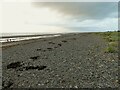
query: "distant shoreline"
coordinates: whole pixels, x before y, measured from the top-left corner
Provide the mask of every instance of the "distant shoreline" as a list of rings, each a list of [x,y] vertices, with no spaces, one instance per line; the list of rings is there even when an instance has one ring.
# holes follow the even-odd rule
[[[51,37],[47,37],[35,38],[29,39],[17,41],[3,42],[1,44],[0,48],[6,49],[5,48],[14,46],[22,44],[27,44],[28,43],[35,42],[40,39],[44,39],[43,40],[46,38],[54,38],[59,36],[50,36],[53,34],[49,35],[51,34],[47,35]],[[39,35],[35,36],[36,35],[32,36],[34,35],[28,37],[36,37]],[[47,36],[45,35],[40,35],[43,36]],[[25,36],[27,37],[29,36]],[[56,34],[55,33],[55,35],[56,35]],[[21,35],[21,37],[22,37],[22,36]]]
[[[19,37],[25,37],[38,36],[51,35],[62,34],[66,34],[79,33],[100,33],[98,32],[67,32],[63,33],[42,33],[36,34],[38,33],[34,33],[26,34],[28,33],[23,33],[23,36],[22,33],[19,35],[15,34],[17,35],[3,35],[6,33],[1,34],[1,37],[0,38],[12,38],[16,37],[14,38]],[[105,31],[108,32],[110,31]],[[113,30],[112,32],[114,32]],[[12,34],[14,34],[13,32]],[[7,32],[7,34],[8,34],[8,33]]]
[[[40,34],[38,35],[21,35],[9,36],[3,36],[0,38],[10,38],[23,37],[31,37],[42,36],[46,36],[53,35],[57,35],[55,34]]]
[[[45,38],[43,37],[39,38],[34,38],[26,40],[15,41],[5,42],[1,42],[1,44],[0,49],[2,46],[3,49],[7,47],[15,46],[21,44],[26,44],[31,42],[35,42],[36,40],[43,39],[45,40]],[[31,37],[44,36],[58,35],[62,35],[60,36],[65,35],[76,34],[74,33],[79,34],[79,32],[74,32],[72,33],[63,33],[49,34],[43,34],[39,35],[41,34],[37,35],[25,35],[11,36],[6,36],[1,38],[16,38],[19,37],[17,38],[22,37]],[[85,32],[85,33],[81,33],[81,34],[85,34],[86,33],[86,34],[90,34],[99,33],[101,32],[91,32],[93,33],[90,32]],[[52,37],[46,37],[49,38],[54,38],[54,36]]]

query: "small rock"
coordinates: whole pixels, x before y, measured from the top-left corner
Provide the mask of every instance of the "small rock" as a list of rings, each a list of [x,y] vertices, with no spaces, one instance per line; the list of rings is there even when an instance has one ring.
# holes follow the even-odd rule
[[[78,88],[78,86],[73,86],[76,88]]]
[[[72,88],[71,84],[69,87]]]
[[[37,49],[37,51],[43,50],[41,49]]]
[[[47,48],[48,50],[52,50],[52,48]]]
[[[64,42],[68,42],[65,40],[61,41]]]
[[[57,44],[60,46],[62,46],[62,44]]]
[[[56,44],[54,43],[50,41],[50,42],[47,43],[51,44]]]
[[[14,69],[22,66],[21,63],[22,62],[15,62],[13,63],[12,63],[8,65],[7,64],[7,69],[11,69],[10,68]]]
[[[37,84],[40,86],[42,84]]]
[[[31,57],[29,58],[35,60],[39,58],[39,56],[33,56],[35,57]]]

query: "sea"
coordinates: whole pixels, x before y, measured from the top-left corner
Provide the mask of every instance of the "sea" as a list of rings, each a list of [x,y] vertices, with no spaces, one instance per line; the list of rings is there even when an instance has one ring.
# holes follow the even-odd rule
[[[12,42],[25,40],[36,39],[42,38],[55,37],[61,36],[61,34],[59,33],[4,33],[0,34],[0,43],[8,42]]]

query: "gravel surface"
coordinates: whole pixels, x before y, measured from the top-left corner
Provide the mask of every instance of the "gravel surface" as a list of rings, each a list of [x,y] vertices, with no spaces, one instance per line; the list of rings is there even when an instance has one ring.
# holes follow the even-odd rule
[[[26,44],[22,44],[7,48],[2,51],[2,64],[3,75],[2,80],[3,78],[3,82],[2,84],[3,88],[103,88],[110,87],[114,88],[118,87],[118,54],[116,53],[105,53],[104,51],[107,46],[107,42],[100,37],[94,34],[89,33],[85,33],[81,34],[79,33],[75,33],[77,34],[65,34],[61,36],[53,38],[39,39],[34,42],[33,42]]]

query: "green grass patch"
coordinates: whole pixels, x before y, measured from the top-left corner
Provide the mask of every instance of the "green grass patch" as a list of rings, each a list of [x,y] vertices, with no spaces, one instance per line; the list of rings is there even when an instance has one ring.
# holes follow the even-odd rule
[[[117,41],[118,41],[118,32],[106,32],[102,34],[106,40],[110,42]]]
[[[109,46],[116,47],[118,47],[118,42],[109,42]]]
[[[105,53],[116,53],[117,52],[116,48],[112,46],[108,46],[105,50]]]
[[[118,51],[118,41],[120,41],[120,32],[116,31],[111,31],[113,32],[103,32],[95,33],[101,36],[108,42],[108,46],[105,50],[105,52],[110,53],[114,53]]]

